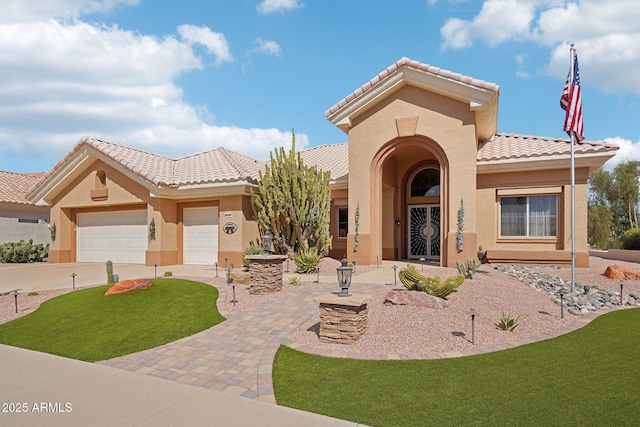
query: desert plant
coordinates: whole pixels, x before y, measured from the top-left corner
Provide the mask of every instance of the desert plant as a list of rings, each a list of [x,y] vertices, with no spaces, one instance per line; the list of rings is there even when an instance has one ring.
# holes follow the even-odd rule
[[[106,263],[107,279],[107,283],[111,285],[114,284],[113,268],[113,264],[111,260],[108,260]]]
[[[640,250],[640,228],[632,228],[625,231],[621,238],[621,245],[622,249],[631,250]]]
[[[27,296],[36,296],[40,294],[36,291],[31,291],[27,293]]]
[[[316,247],[305,250],[306,249],[301,249],[296,256],[294,260],[297,268],[297,273],[310,273],[314,271],[316,267],[320,264],[322,256]]]
[[[165,271],[164,273],[164,277],[170,277],[172,276],[172,272],[170,271]]]
[[[434,296],[444,299],[453,292],[464,282],[465,278],[462,274],[448,278],[443,283],[440,277],[436,276],[432,277],[425,277],[418,272],[415,266],[410,266],[406,268],[402,268],[398,274],[399,277],[404,286],[409,290],[414,290],[421,291]]]
[[[49,244],[45,245],[41,244],[33,244],[33,240],[26,241],[22,240],[18,242],[11,242],[0,245],[0,263],[20,263],[41,262],[48,256]]]
[[[520,320],[520,315],[516,316],[515,318],[511,318],[509,314],[505,314],[503,310],[501,316],[498,326],[501,329],[507,331],[512,331],[518,326],[519,318]]]
[[[259,173],[258,192],[252,195],[251,202],[255,217],[261,231],[270,230],[273,236],[273,245],[276,252],[289,255],[315,247],[322,256],[326,255],[331,248],[332,240],[329,229],[330,213],[330,173],[320,170],[315,166],[308,166],[304,164],[299,152],[295,152],[295,136],[292,131],[292,144],[288,155],[282,147],[271,153],[269,166]]]
[[[300,281],[298,277],[296,276],[293,276],[289,277],[289,283],[296,286],[300,284]]]
[[[260,246],[253,244],[251,244],[251,245],[244,249],[242,256],[242,261],[244,269],[244,271],[248,271],[249,269],[249,260],[246,260],[245,257],[247,255],[260,255],[264,253],[264,249]]]
[[[459,261],[456,262],[457,269],[460,274],[464,275],[465,278],[474,279],[476,271],[481,265],[480,260],[476,257],[472,258],[468,258],[465,264]]]

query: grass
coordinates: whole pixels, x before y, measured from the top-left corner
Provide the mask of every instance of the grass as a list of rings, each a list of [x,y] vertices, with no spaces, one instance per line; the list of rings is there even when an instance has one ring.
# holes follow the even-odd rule
[[[305,354],[281,345],[276,355],[273,370],[273,383],[278,404],[373,426],[465,426],[469,425],[490,426],[523,425],[554,426],[568,425],[597,426],[607,425],[626,426],[640,425],[640,315],[640,308],[613,312],[599,317],[582,329],[557,338],[503,351],[468,357],[436,360],[380,361],[331,358]]]
[[[45,302],[33,313],[0,326],[0,343],[91,362],[112,358],[158,346],[193,334],[208,328],[225,320],[217,311],[216,302],[219,294],[216,288],[202,283],[178,279],[152,279],[154,285],[145,290],[127,292],[122,294],[103,296],[109,285],[77,291],[54,298]]]

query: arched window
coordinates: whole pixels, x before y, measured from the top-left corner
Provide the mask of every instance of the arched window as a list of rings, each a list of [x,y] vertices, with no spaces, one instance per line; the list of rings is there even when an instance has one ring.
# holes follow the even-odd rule
[[[433,168],[425,168],[415,174],[411,182],[410,189],[410,197],[435,196],[440,196],[440,170]]]

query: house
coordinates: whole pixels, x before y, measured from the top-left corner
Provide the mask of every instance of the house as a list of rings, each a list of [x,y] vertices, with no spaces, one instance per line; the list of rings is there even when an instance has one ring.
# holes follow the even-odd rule
[[[476,255],[480,247],[491,262],[571,262],[569,234],[571,219],[570,140],[497,133],[499,86],[403,58],[326,111],[327,119],[346,133],[349,143],[319,146],[302,152],[303,161],[331,172],[331,225],[334,257],[346,256],[362,265],[372,265],[384,259],[430,259],[446,267]],[[177,159],[168,158],[92,138],[84,138],[35,186],[28,199],[34,204],[51,207],[51,223],[56,224],[58,232],[49,255],[50,262],[93,261],[135,262],[149,265],[233,263],[239,265],[243,249],[260,237],[249,201],[264,163],[221,148]],[[587,141],[575,147],[576,266],[588,266],[587,237],[587,181],[589,174],[603,165],[618,150],[615,145]]]
[[[0,171],[0,244],[11,242],[27,241],[32,240],[37,244],[45,244],[50,243],[50,232],[48,228],[49,216],[49,209],[45,206],[35,206],[27,200],[28,191],[41,177],[42,173],[22,174],[4,171]]]

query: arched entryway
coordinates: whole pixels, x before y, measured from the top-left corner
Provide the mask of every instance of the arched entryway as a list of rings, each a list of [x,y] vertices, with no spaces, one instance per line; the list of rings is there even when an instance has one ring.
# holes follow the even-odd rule
[[[373,195],[372,223],[377,229],[372,230],[377,251],[383,255],[383,259],[418,259],[422,258],[442,263],[447,254],[440,249],[446,246],[447,214],[447,205],[448,161],[441,146],[430,138],[418,136],[407,138],[400,138],[390,141],[381,148],[373,159],[371,172]]]

